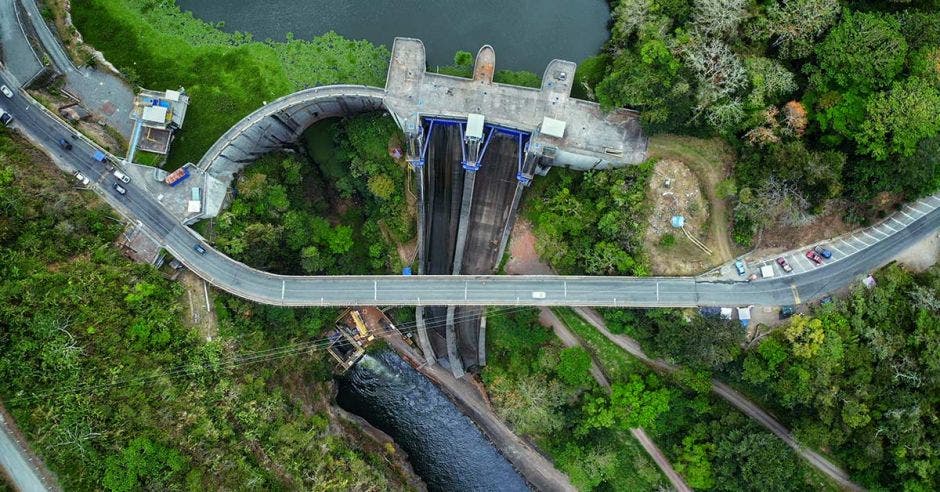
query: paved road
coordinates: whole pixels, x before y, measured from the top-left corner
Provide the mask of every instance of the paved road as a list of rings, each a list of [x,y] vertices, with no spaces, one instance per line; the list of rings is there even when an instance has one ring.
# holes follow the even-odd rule
[[[410,305],[490,305],[679,307],[692,306],[781,305],[818,298],[853,281],[862,275],[884,264],[908,245],[936,231],[940,225],[940,198],[929,197],[898,216],[895,231],[868,244],[851,256],[796,274],[749,282],[683,277],[661,278],[549,276],[282,276],[259,271],[231,259],[208,246],[208,254],[200,255],[192,249],[200,240],[195,232],[179,223],[152,197],[130,182],[127,196],[119,196],[110,185],[114,182],[92,158],[93,145],[83,140],[73,140],[73,151],[65,151],[55,145],[56,140],[71,134],[70,129],[26,99],[21,93],[12,99],[0,98],[0,105],[17,117],[16,125],[49,151],[60,166],[81,170],[97,183],[96,190],[126,216],[142,224],[158,242],[194,272],[222,290],[260,303],[293,306]]]
[[[126,138],[130,138],[133,128],[133,121],[128,117],[133,108],[133,89],[118,76],[108,70],[100,70],[94,67],[76,67],[41,14],[36,0],[22,0],[22,8],[18,18],[32,25],[41,43],[53,65],[62,73],[65,79],[65,89],[80,99],[85,107],[106,119],[109,125],[116,129]],[[5,50],[9,46],[21,51],[23,43],[23,36],[14,36],[3,46]],[[6,9],[12,9],[14,0],[0,0],[0,14]],[[16,66],[11,62],[9,66],[12,71]],[[23,83],[28,79],[19,78]]]
[[[0,472],[0,483],[5,475],[9,479],[9,483],[16,490],[27,492],[51,490],[56,490],[54,485],[47,486],[42,474],[37,468],[39,461],[34,459],[22,443],[20,442],[20,438],[12,427],[12,423],[0,406]]]
[[[712,380],[712,391],[716,394],[780,438],[796,452],[802,459],[837,483],[845,490],[859,491],[864,490],[853,482],[847,473],[824,457],[812,450],[801,445],[787,428],[760,407],[727,385],[717,380]],[[611,341],[627,352],[659,371],[670,373],[675,372],[679,367],[658,359],[653,359],[646,355],[636,341],[624,335],[614,335],[606,327],[604,320],[596,311],[590,309],[574,308],[578,314]]]
[[[103,175],[103,168],[90,158],[94,148],[85,141],[74,141],[75,148],[70,152],[57,148],[53,142],[69,134],[69,130],[18,94],[13,100],[1,100],[0,104],[17,118],[17,125],[42,143],[62,163],[82,171],[101,184],[98,190],[133,219],[143,223],[156,239],[193,271],[223,290],[262,303],[298,306],[401,305],[512,305],[630,306],[763,305],[792,304],[798,296],[803,301],[819,297],[846,284],[886,262],[893,255],[915,240],[932,233],[940,226],[940,199],[934,198],[901,216],[897,231],[842,260],[798,274],[751,282],[706,280],[689,277],[663,278],[530,276],[411,276],[309,277],[276,275],[256,270],[230,259],[210,247],[207,255],[200,255],[191,249],[199,240],[193,231],[179,223],[155,200],[131,183],[126,198],[119,195],[109,186],[114,180]]]

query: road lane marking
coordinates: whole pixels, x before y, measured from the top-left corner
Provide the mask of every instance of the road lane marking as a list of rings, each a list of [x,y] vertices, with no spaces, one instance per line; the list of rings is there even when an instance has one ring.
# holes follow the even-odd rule
[[[860,238],[860,237],[852,235],[853,239],[860,242],[865,245],[866,248],[872,245],[870,245],[870,244]]]
[[[795,284],[791,284],[791,291],[793,295],[794,299],[794,304],[798,306],[801,302],[801,300],[799,295],[798,290]]]
[[[926,215],[929,211],[928,209],[928,212],[925,212],[917,208],[912,204],[908,204],[907,206],[913,210],[914,210],[921,213],[922,214]],[[918,203],[920,202],[916,202],[914,203]]]
[[[465,285],[464,298],[465,302],[468,298],[468,281],[465,281]]]
[[[903,210],[899,210],[899,212],[907,217],[913,221],[917,220],[916,219],[916,218],[908,214],[902,209]]]
[[[660,300],[660,286],[658,281],[656,284],[656,299],[658,303]]]
[[[377,281],[378,280],[374,281],[374,300],[377,300]]]
[[[282,285],[281,298],[282,302],[285,298],[286,284],[286,280],[282,280]]]
[[[564,298],[567,299],[567,283],[568,282],[564,281]]]
[[[847,255],[835,247],[835,245],[831,243],[830,245],[830,249],[839,254],[843,258],[849,255]]]
[[[881,240],[873,236],[866,231],[862,231],[862,234],[875,241],[876,243],[880,241]],[[887,237],[887,235],[884,236]]]
[[[933,195],[926,197],[925,200],[935,200],[938,202],[937,205],[933,205],[935,206],[940,205],[940,197],[939,199],[936,195]]]
[[[899,231],[890,226],[888,222],[884,222],[883,224],[882,222],[882,226],[889,229],[894,233],[895,233]]]
[[[890,218],[890,220],[892,220],[898,223],[899,225],[900,223],[903,229],[905,227],[909,224],[906,224],[897,219],[893,214]]]

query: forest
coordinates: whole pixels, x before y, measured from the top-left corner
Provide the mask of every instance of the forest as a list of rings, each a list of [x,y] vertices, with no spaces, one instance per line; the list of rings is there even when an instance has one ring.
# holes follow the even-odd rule
[[[314,125],[304,134],[304,153],[269,154],[245,169],[234,183],[234,197],[230,206],[211,222],[211,237],[223,252],[252,266],[268,271],[286,274],[361,274],[400,271],[405,262],[398,254],[396,246],[411,240],[415,233],[414,216],[406,202],[406,165],[389,156],[389,142],[398,142],[397,126],[388,115],[372,113],[341,120],[327,120]]]
[[[542,451],[546,452],[579,490],[655,490],[666,485],[665,479],[629,432],[631,428],[642,428],[651,436],[690,486],[700,490],[758,490],[781,491],[834,489],[831,485],[796,457],[788,446],[743,414],[735,410],[711,393],[708,375],[686,370],[673,377],[654,373],[567,309],[556,309],[556,313],[585,347],[562,348],[552,332],[538,323],[538,310],[528,309],[505,315],[497,311],[488,320],[488,363],[481,376],[496,410],[518,433],[532,438]],[[612,385],[608,391],[600,387],[588,372],[593,357]]]
[[[940,435],[936,423],[940,409],[940,290],[940,268],[935,266],[926,272],[914,274],[897,265],[891,265],[874,274],[877,284],[872,290],[858,285],[850,294],[830,304],[817,305],[809,315],[797,315],[780,328],[757,340],[746,340],[738,324],[694,315],[688,322],[679,310],[611,310],[604,313],[611,330],[637,338],[647,353],[684,366],[706,378],[713,375],[734,384],[785,421],[802,443],[832,456],[862,485],[873,490],[888,489],[915,491],[936,490],[940,482]],[[723,462],[713,450],[703,453],[701,464],[717,466]]]
[[[172,490],[241,489],[248,483],[260,489],[311,488],[345,490],[373,487],[397,489],[407,488],[388,451],[360,435],[356,428],[337,420],[328,407],[332,376],[327,358],[308,344],[336,314],[331,310],[298,310],[257,305],[220,293],[213,307],[218,319],[218,333],[210,341],[184,323],[182,286],[151,266],[130,262],[113,244],[123,227],[113,211],[90,192],[76,190],[74,178],[62,173],[28,143],[0,128],[0,398],[30,442],[66,490]],[[276,349],[277,357],[256,357]]]
[[[810,221],[829,199],[845,199],[847,221],[860,223],[875,214],[882,199],[905,200],[931,193],[940,186],[940,4],[934,0],[875,1],[802,0],[621,0],[613,2],[611,38],[602,53],[580,65],[579,82],[588,89],[587,95],[608,108],[625,106],[639,110],[646,130],[651,135],[664,132],[723,136],[738,151],[731,196],[734,203],[734,240],[746,247],[770,220],[796,226]]]

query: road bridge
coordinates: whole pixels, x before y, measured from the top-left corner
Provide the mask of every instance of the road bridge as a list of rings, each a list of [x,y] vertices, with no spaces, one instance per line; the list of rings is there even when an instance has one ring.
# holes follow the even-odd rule
[[[14,126],[47,151],[56,163],[65,170],[80,171],[93,180],[91,187],[121,213],[136,223],[190,269],[220,289],[256,302],[288,306],[404,305],[411,306],[523,306],[676,307],[793,304],[797,297],[806,303],[848,284],[860,276],[884,264],[912,243],[936,232],[940,224],[940,197],[929,197],[891,217],[892,228],[870,235],[874,238],[851,256],[801,273],[750,282],[706,279],[693,277],[657,278],[618,277],[453,275],[332,277],[328,276],[283,276],[257,270],[231,259],[210,247],[205,255],[194,252],[193,245],[204,242],[196,232],[182,224],[151,195],[132,182],[126,185],[127,195],[118,195],[111,186],[113,180],[91,156],[97,148],[30,98],[25,92],[19,91],[13,99],[0,98],[0,107],[14,115]],[[71,134],[77,137],[74,150],[67,152],[56,145],[57,139]],[[17,88],[8,74],[0,74],[0,82]]]

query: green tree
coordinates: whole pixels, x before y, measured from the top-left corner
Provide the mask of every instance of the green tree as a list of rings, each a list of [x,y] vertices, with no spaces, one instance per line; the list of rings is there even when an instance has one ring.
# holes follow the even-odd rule
[[[109,456],[105,462],[105,472],[102,484],[106,489],[114,491],[128,491],[143,488],[162,488],[173,482],[173,477],[180,478],[186,466],[186,461],[178,451],[153,442],[145,437],[139,437],[132,440],[124,450],[117,454]]]
[[[855,138],[859,145],[860,150],[871,155],[878,160],[886,160],[891,153],[908,157],[914,154],[918,144],[922,140],[936,136],[940,128],[940,92],[935,85],[931,85],[922,79],[912,78],[895,84],[889,92],[875,94],[869,100],[867,106],[867,116]]]
[[[629,383],[613,383],[609,396],[596,396],[592,398],[587,398],[582,408],[585,417],[577,431],[583,435],[593,429],[602,429],[617,426],[621,429],[625,430],[633,428],[656,429],[658,417],[668,410],[671,396],[669,390],[663,388],[655,389],[647,388],[648,384],[639,375],[631,375]]]
[[[876,90],[890,85],[903,69],[907,52],[907,43],[903,35],[899,32],[900,26],[896,18],[889,14],[856,12],[845,10],[841,21],[835,26],[818,46],[816,52],[820,66],[825,76],[840,88],[867,91]]]
[[[570,347],[564,349],[560,352],[558,366],[554,369],[560,380],[573,387],[585,387],[589,385],[593,379],[590,372],[591,364],[591,358],[589,353],[582,347]]]
[[[386,200],[390,198],[395,192],[395,185],[391,178],[384,174],[369,176],[368,183],[368,187],[372,194],[381,199]]]
[[[808,358],[814,357],[819,351],[825,339],[825,334],[822,325],[822,321],[818,318],[812,318],[799,314],[792,318],[789,324],[784,330],[784,336],[791,343],[793,354],[799,357]]]

